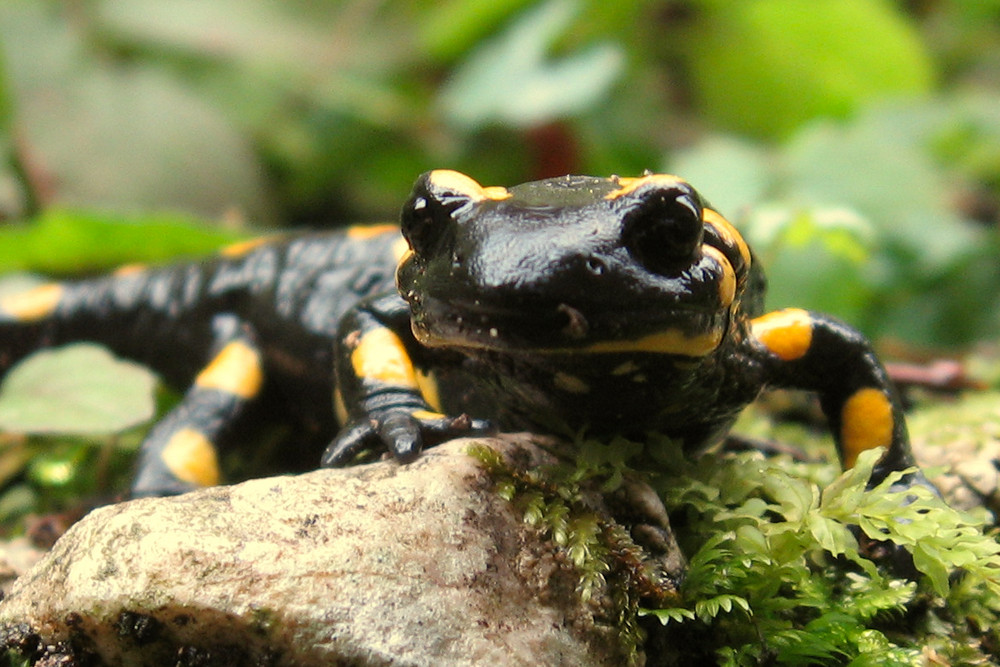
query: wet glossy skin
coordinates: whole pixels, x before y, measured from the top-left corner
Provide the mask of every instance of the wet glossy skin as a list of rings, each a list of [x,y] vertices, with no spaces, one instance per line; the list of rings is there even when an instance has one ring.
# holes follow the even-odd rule
[[[653,429],[678,439],[692,452],[720,439],[742,408],[768,384],[818,392],[846,466],[865,448],[887,447],[878,476],[912,464],[904,424],[892,387],[864,337],[841,323],[818,314],[793,309],[759,317],[764,279],[741,235],[682,179],[664,175],[623,178],[564,177],[509,188],[482,186],[461,173],[439,170],[421,176],[401,215],[404,242],[393,228],[373,228],[238,245],[203,263],[136,271],[79,283],[54,283],[0,300],[0,364],[6,365],[38,346],[83,339],[103,341],[122,354],[150,364],[187,392],[183,402],[154,428],[145,443],[133,492],[139,495],[174,493],[218,480],[214,449],[249,412],[283,416],[328,443],[322,465],[344,465],[364,451],[386,449],[404,463],[438,440],[500,428],[639,436]]]
[[[722,218],[705,225],[700,197],[688,184],[670,176],[652,176],[631,181],[576,177],[556,179],[519,186],[475,201],[440,197],[444,204],[438,208],[432,192],[412,198],[402,223],[413,250],[400,264],[397,283],[409,306],[415,336],[425,347],[459,349],[475,366],[479,386],[501,410],[493,417],[509,428],[563,427],[570,432],[585,424],[594,432],[640,434],[657,429],[685,438],[693,449],[726,428],[742,407],[754,398],[762,385],[759,365],[748,352],[747,316],[739,302],[750,278],[750,254]],[[456,179],[443,187],[473,187]]]

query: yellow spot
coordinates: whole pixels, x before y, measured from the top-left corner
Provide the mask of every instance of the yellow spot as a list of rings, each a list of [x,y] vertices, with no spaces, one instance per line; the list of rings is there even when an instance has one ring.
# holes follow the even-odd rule
[[[119,266],[112,274],[118,277],[131,276],[141,273],[147,269],[146,265],[136,263]]]
[[[220,476],[215,448],[209,439],[202,433],[192,428],[182,428],[172,435],[166,444],[161,454],[162,461],[174,476],[182,481],[201,486],[211,486],[219,483]]]
[[[25,322],[37,321],[46,317],[53,313],[64,293],[64,285],[57,283],[47,283],[24,291],[0,297],[0,313]]]
[[[666,354],[676,354],[688,356],[704,356],[717,348],[722,338],[722,330],[715,330],[694,336],[689,336],[678,330],[667,330],[636,339],[626,340],[598,341],[583,348],[584,352],[605,353],[644,352]]]
[[[735,273],[731,263],[725,255],[715,247],[703,244],[702,249],[704,254],[712,257],[719,265],[722,268],[723,274],[718,287],[721,305],[728,308],[732,303],[735,297],[736,283]]]
[[[333,400],[335,415],[338,422],[341,425],[347,424],[350,419],[350,416],[345,404],[342,393],[339,388],[334,391]]]
[[[397,335],[387,328],[381,327],[365,333],[351,354],[351,361],[356,375],[361,378],[409,388],[418,388],[417,376],[403,344]]]
[[[226,345],[197,377],[194,384],[199,387],[219,389],[243,398],[251,398],[257,395],[263,382],[263,375],[259,352],[244,342],[234,341]]]
[[[448,418],[445,415],[439,412],[435,412],[424,410],[414,410],[410,415],[416,419],[426,421],[434,421]]]
[[[439,169],[430,173],[429,180],[434,186],[445,190],[449,190],[466,195],[470,199],[475,202],[490,200],[498,201],[506,199],[512,196],[506,188],[498,186],[484,187],[469,176],[453,170]]]
[[[768,350],[783,360],[790,361],[798,359],[805,355],[810,348],[812,337],[812,318],[805,310],[790,308],[766,314],[751,321],[752,333]]]
[[[398,225],[391,223],[383,223],[385,224],[363,225],[356,225],[348,227],[346,231],[347,238],[355,240],[361,240],[373,238],[388,233],[398,233],[399,229]]]
[[[647,184],[654,184],[665,188],[674,187],[680,184],[686,184],[684,180],[676,176],[664,174],[649,174],[644,176],[635,178],[623,177],[616,178],[615,183],[620,187],[604,196],[606,200],[613,200],[629,195]]]
[[[575,376],[562,372],[557,372],[554,376],[554,385],[558,388],[569,393],[580,394],[584,394],[589,393],[590,389],[589,385],[581,379]]]
[[[265,245],[273,240],[273,237],[259,237],[238,242],[225,246],[219,250],[219,254],[226,257],[234,258],[242,256],[261,246]]]
[[[423,373],[419,369],[415,369],[415,376],[418,388],[425,402],[438,412],[442,411],[442,406],[437,382],[433,372]]]
[[[857,457],[862,451],[878,447],[889,447],[892,442],[894,426],[893,410],[890,400],[884,392],[875,388],[863,388],[854,393],[844,404],[841,414],[841,438],[843,450],[843,464],[845,468],[853,467]]]
[[[713,227],[718,235],[726,244],[737,248],[743,260],[745,266],[749,268],[752,262],[752,257],[748,246],[741,234],[733,225],[720,214],[712,209],[706,208],[703,211],[703,221]]]
[[[639,370],[639,366],[631,360],[621,364],[611,371],[611,375],[617,376],[626,375]]]

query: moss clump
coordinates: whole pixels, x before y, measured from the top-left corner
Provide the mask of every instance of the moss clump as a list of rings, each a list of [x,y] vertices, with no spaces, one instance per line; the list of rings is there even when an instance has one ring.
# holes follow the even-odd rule
[[[523,515],[524,521],[538,530],[544,538],[552,541],[579,573],[577,592],[584,602],[591,600],[599,590],[612,604],[601,611],[606,620],[619,628],[619,638],[626,655],[634,657],[644,636],[638,622],[640,597],[662,603],[675,594],[675,587],[647,564],[648,554],[634,542],[626,529],[609,517],[606,511],[594,506],[595,493],[613,493],[622,483],[627,460],[642,451],[642,445],[617,438],[607,445],[594,441],[580,441],[575,461],[528,469],[520,469],[509,463],[496,451],[484,445],[473,445],[468,452],[489,472],[498,493],[513,504]]]
[[[671,470],[657,479],[684,551],[692,557],[678,604],[642,611],[665,624],[674,645],[710,646],[699,656],[725,665],[922,664],[932,655],[946,664],[997,664],[995,628],[1000,620],[1000,550],[994,536],[984,535],[982,520],[949,507],[929,490],[890,491],[897,474],[872,489],[866,488],[879,451],[865,453],[855,467],[822,488],[812,480],[823,475],[810,464],[794,463],[787,457],[766,458],[757,453],[709,456],[690,464],[669,451],[669,443],[654,442],[651,451]]]

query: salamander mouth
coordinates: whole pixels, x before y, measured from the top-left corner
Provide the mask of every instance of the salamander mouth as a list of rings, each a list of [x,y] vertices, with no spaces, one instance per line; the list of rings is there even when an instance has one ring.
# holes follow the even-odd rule
[[[447,347],[544,353],[574,352],[585,353],[630,353],[639,352],[701,357],[715,350],[723,339],[728,319],[726,312],[706,311],[688,307],[660,308],[637,311],[610,308],[600,317],[588,316],[580,309],[565,303],[546,304],[520,304],[516,307],[499,307],[478,301],[442,300],[425,297],[411,303],[413,332],[418,340],[429,347]]]

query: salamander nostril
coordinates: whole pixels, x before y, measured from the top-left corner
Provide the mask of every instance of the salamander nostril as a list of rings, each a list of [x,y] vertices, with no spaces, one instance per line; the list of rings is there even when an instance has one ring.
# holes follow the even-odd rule
[[[590,326],[585,316],[578,310],[564,303],[557,305],[556,311],[566,316],[566,324],[562,327],[561,332],[564,337],[573,340],[580,340],[586,337],[589,331]]]
[[[603,260],[592,256],[586,259],[585,264],[586,269],[592,274],[598,276],[602,275],[607,271],[607,267]]]

